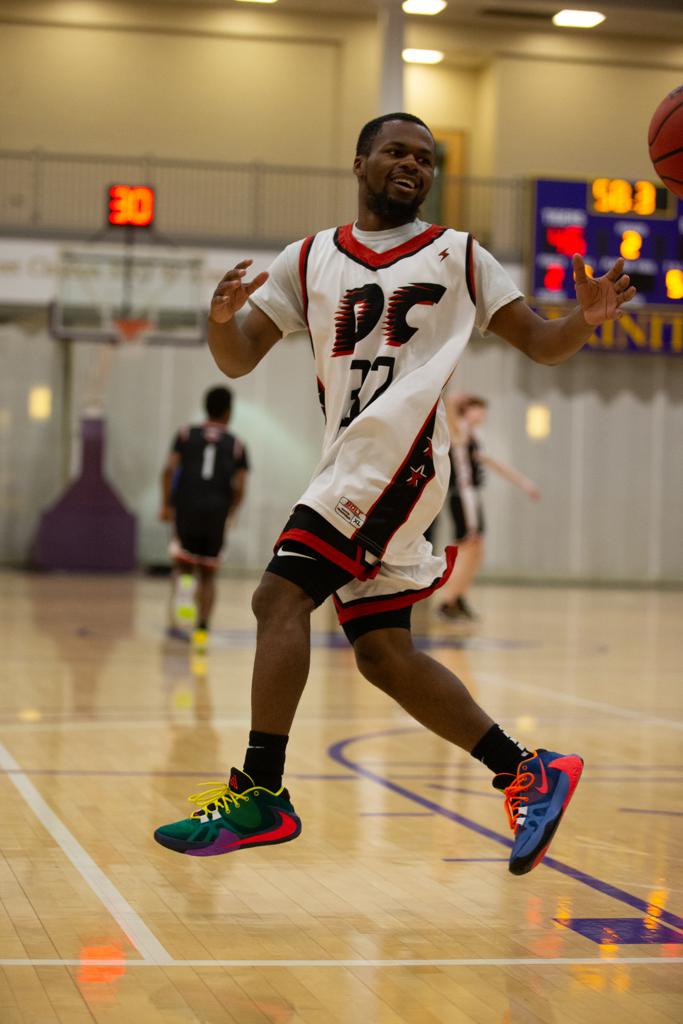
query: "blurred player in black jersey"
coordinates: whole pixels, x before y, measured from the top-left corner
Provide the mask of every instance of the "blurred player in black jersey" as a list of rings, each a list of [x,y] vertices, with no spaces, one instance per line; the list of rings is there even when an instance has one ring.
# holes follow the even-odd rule
[[[491,469],[517,487],[534,502],[540,500],[540,492],[536,484],[514,468],[492,457],[483,450],[478,428],[486,422],[488,406],[486,399],[473,395],[451,395],[445,401],[451,439],[450,455],[452,468],[448,502],[453,522],[454,540],[458,548],[458,558],[453,572],[441,592],[440,615],[451,620],[473,620],[478,618],[472,610],[465,596],[475,577],[484,555],[484,515],[481,498],[486,469]]]
[[[175,523],[175,535],[170,549],[176,566],[174,573],[174,593],[180,574],[192,574],[196,580],[197,621],[192,640],[196,648],[201,650],[206,647],[211,614],[215,598],[215,573],[223,546],[226,524],[230,526],[244,497],[248,467],[247,453],[243,444],[227,430],[232,408],[232,394],[226,387],[216,387],[207,392],[205,399],[207,422],[182,428],[176,436],[162,475],[162,503],[160,519]],[[172,623],[169,633],[182,636]]]

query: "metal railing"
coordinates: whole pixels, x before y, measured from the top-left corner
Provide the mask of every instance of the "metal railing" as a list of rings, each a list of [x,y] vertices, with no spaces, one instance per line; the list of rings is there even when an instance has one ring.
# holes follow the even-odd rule
[[[155,228],[159,235],[178,243],[219,244],[247,240],[261,244],[281,244],[329,226],[349,221],[355,209],[356,184],[350,170],[194,161],[146,156],[134,157],[0,150],[0,234],[91,237],[105,229],[106,193],[112,183],[154,186],[157,196]],[[428,217],[471,232],[501,259],[520,260],[524,235],[526,185],[521,179],[489,179],[447,175],[439,184],[439,209],[430,208]]]

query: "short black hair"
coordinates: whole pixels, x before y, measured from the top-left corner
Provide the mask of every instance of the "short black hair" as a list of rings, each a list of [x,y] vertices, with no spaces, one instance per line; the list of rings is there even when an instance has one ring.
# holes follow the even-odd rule
[[[373,142],[384,124],[390,121],[404,121],[417,124],[425,128],[433,138],[431,130],[425,122],[417,116],[404,112],[394,112],[377,117],[365,124],[359,135],[356,148],[356,156],[367,156],[370,152]]]
[[[462,396],[461,396],[457,404],[457,411],[459,415],[463,415],[469,408],[488,408],[489,403],[488,400],[478,395],[467,394]]]
[[[210,419],[219,419],[230,413],[232,406],[232,392],[227,388],[223,386],[219,386],[209,390],[206,394],[204,399],[206,412]]]

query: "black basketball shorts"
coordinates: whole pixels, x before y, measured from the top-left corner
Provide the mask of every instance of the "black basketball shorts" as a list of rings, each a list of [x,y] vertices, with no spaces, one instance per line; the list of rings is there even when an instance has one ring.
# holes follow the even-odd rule
[[[454,527],[454,539],[456,543],[462,542],[467,536],[469,532],[466,520],[463,504],[458,490],[452,490],[449,495],[449,505]],[[483,535],[485,531],[485,523],[483,510],[480,495],[477,491],[475,498],[476,502],[476,516],[477,520],[476,527],[478,534]]]
[[[176,536],[170,546],[172,556],[179,561],[210,567],[217,567],[224,542],[226,514],[220,513],[194,515],[188,512],[176,513]]]
[[[396,628],[410,629],[412,605],[430,594],[445,581],[451,571],[456,549],[449,549],[445,573],[443,561],[430,553],[423,563],[413,566],[393,566],[380,561],[355,540],[348,538],[336,529],[323,517],[307,506],[297,505],[274,547],[275,554],[267,566],[267,571],[290,581],[307,593],[316,607],[333,595],[338,618],[348,639],[352,643],[364,634],[377,629]]]

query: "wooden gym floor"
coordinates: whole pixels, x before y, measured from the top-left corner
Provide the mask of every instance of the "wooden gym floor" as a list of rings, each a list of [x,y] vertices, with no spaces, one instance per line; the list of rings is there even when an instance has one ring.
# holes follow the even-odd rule
[[[249,686],[254,634],[249,604],[252,581],[221,580],[213,649],[207,658],[192,658],[184,646],[163,640],[167,580],[52,577],[4,573],[0,595],[0,1019],[3,1024],[457,1024],[604,1024],[611,1021],[658,1024],[683,1020],[683,714],[681,704],[682,592],[480,587],[473,600],[484,620],[468,634],[435,619],[433,604],[415,612],[415,630],[426,648],[461,675],[490,713],[525,742],[584,754],[585,776],[546,861],[524,879],[507,874],[508,832],[501,799],[490,787],[487,772],[470,758],[424,731],[360,678],[328,607],[316,613],[311,677],[290,742],[287,781],[305,829],[294,844],[208,859],[177,856],[153,843],[153,827],[185,815],[187,795],[241,761],[248,724]]]

